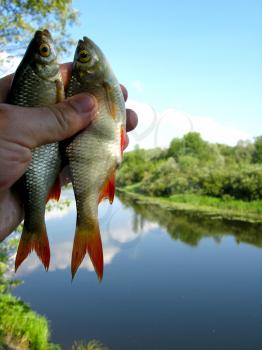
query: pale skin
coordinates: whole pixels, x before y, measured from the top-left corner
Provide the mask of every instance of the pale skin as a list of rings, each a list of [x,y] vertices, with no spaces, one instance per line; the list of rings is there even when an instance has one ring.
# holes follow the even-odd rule
[[[42,144],[50,143],[60,141],[72,136],[90,124],[95,117],[97,109],[97,102],[93,96],[86,94],[80,94],[72,97],[63,102],[50,107],[32,108],[12,106],[5,103],[11,86],[13,75],[8,75],[0,80],[0,241],[6,238],[17,226],[22,221],[23,217],[22,201],[12,189],[13,184],[23,175],[31,161],[31,149]],[[131,131],[137,126],[137,114],[133,111],[127,108],[126,113],[127,120],[126,127],[126,131]],[[66,87],[70,79],[72,68],[72,63],[61,64],[61,71],[64,83]],[[125,100],[127,100],[127,91],[125,87],[121,86]],[[126,140],[125,149],[128,144],[128,135]]]

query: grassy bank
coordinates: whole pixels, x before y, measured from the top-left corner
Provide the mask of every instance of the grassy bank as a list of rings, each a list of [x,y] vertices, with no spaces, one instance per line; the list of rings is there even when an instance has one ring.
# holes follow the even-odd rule
[[[253,222],[262,223],[262,200],[248,202],[229,198],[218,198],[207,196],[192,194],[183,194],[173,195],[169,197],[160,197],[148,196],[137,193],[136,191],[137,185],[132,186],[127,186],[124,188],[118,188],[117,191],[121,193],[125,193],[138,201],[142,204],[146,204],[148,203],[161,206],[163,208],[187,212],[193,212],[199,215],[204,215],[212,217],[219,217],[234,220],[238,220],[248,222]]]

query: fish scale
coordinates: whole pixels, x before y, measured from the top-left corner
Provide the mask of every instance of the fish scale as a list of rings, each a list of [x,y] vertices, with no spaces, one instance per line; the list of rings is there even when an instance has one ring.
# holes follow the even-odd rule
[[[50,251],[46,230],[44,217],[46,203],[49,197],[59,199],[60,189],[56,182],[61,166],[61,157],[59,147],[59,142],[36,147],[32,151],[32,159],[26,173],[18,181],[16,185],[20,192],[23,200],[25,216],[23,230],[17,253],[15,265],[16,270],[32,250],[35,250],[44,265],[45,269],[49,269]],[[50,105],[59,102],[58,97],[63,97],[63,84],[57,60],[56,53],[51,35],[47,30],[36,32],[15,74],[8,99],[8,103],[26,107],[37,107]],[[48,55],[46,55],[46,50],[42,52],[40,48],[44,45],[48,50]]]
[[[103,277],[103,254],[98,219],[98,203],[104,198],[108,198],[112,204],[115,188],[114,181],[115,171],[122,159],[123,139],[125,128],[125,105],[120,86],[114,74],[101,50],[89,39],[85,37],[78,44],[75,55],[72,75],[67,92],[67,96],[71,96],[81,92],[88,92],[96,97],[98,104],[98,111],[96,117],[88,128],[77,135],[66,147],[65,156],[68,160],[76,202],[77,214],[76,230],[72,254],[71,270],[73,278],[87,251],[91,259],[99,279]]]

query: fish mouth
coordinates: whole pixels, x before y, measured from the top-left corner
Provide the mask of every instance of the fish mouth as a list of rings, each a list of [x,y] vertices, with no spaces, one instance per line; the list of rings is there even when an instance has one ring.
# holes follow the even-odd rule
[[[78,43],[81,44],[88,44],[89,45],[94,46],[94,42],[90,39],[88,37],[84,36],[82,40],[81,38]]]
[[[47,30],[49,29],[46,29],[42,30],[37,30],[35,34],[35,38],[43,38],[41,37],[45,36],[49,39],[52,39],[51,33]]]

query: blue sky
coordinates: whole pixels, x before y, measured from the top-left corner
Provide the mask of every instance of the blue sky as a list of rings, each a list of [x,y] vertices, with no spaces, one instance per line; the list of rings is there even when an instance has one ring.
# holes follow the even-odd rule
[[[262,32],[262,0],[187,0],[181,1],[173,0],[135,1],[103,0],[96,1],[84,0],[73,0],[73,7],[79,10],[79,24],[68,29],[76,40],[85,35],[93,39],[102,49],[108,58],[120,82],[126,85],[129,91],[129,105],[139,113],[139,126],[131,135],[131,147],[138,143],[143,147],[167,146],[173,137],[180,136],[189,131],[198,131],[207,141],[234,144],[240,139],[251,139],[262,134]],[[9,63],[5,62],[4,71],[8,68]],[[9,68],[14,70],[17,61]],[[72,60],[73,53],[66,60]],[[2,53],[4,60],[6,53]]]
[[[72,29],[73,38],[77,39],[83,35],[91,36],[100,46],[108,58],[119,80],[128,87],[131,98],[137,101],[148,103],[159,111],[169,108],[174,108],[195,115],[207,116],[219,122],[242,130],[252,136],[262,134],[262,20],[262,1],[248,0],[209,1],[201,0],[169,1],[147,1],[103,0],[97,1],[75,0],[72,5],[80,12],[80,25]]]

